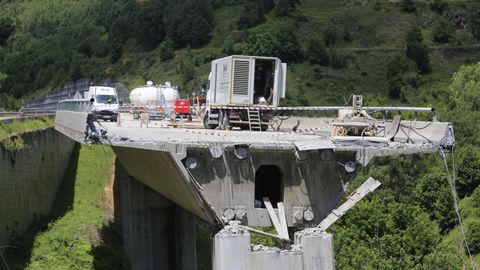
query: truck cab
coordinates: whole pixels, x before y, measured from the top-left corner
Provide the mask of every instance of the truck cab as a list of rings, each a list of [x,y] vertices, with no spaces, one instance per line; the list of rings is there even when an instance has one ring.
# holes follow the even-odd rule
[[[92,101],[92,112],[95,119],[102,119],[106,121],[117,121],[118,111],[119,106],[117,93],[115,88],[106,86],[90,86],[89,90],[85,93],[85,97]]]

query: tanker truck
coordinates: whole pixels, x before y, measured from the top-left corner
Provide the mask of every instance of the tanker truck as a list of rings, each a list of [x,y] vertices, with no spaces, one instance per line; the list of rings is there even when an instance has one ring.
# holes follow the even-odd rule
[[[172,86],[170,82],[165,82],[165,84],[154,85],[152,81],[148,81],[146,85],[138,87],[132,90],[130,94],[130,102],[133,107],[131,111],[135,119],[140,118],[140,114],[145,113],[149,114],[150,119],[163,119],[170,116],[174,112],[175,102],[179,97],[178,89],[176,86]]]

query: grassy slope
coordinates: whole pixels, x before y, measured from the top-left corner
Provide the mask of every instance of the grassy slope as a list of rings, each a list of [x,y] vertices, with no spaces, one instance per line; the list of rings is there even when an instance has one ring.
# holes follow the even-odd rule
[[[10,123],[0,123],[0,141],[4,139],[13,134],[17,134],[22,133],[48,128],[54,126],[54,120],[51,118],[46,117],[38,119],[19,121],[17,120]]]
[[[114,154],[110,148],[102,146],[82,146],[80,151],[75,178],[74,195],[72,208],[64,215],[58,219],[48,224],[48,229],[36,236],[27,269],[120,269],[125,266],[121,253],[121,246],[116,250],[105,250],[102,233],[108,225],[109,221],[102,206],[102,190],[111,177],[114,160]]]

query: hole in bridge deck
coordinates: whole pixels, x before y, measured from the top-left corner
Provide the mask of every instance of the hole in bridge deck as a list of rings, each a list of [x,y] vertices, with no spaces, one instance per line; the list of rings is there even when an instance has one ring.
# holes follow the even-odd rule
[[[254,196],[255,200],[254,202],[255,208],[265,208],[262,197],[268,197],[273,207],[276,207],[278,202],[283,202],[283,186],[282,175],[281,171],[278,166],[274,165],[261,165],[257,170],[255,174],[255,192]]]

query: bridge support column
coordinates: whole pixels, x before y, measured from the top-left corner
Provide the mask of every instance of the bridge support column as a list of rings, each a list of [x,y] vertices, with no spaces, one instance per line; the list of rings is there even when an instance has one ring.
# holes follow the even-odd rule
[[[152,190],[140,182],[132,178],[121,179],[122,209],[122,225],[124,246],[125,252],[130,258],[132,269],[144,270],[163,269],[190,270],[196,270],[195,217],[185,210]]]
[[[299,270],[334,270],[333,236],[316,228],[302,230],[295,234],[295,243],[290,250],[282,250],[260,246],[251,247],[250,233],[239,225],[229,225],[215,235],[213,253],[213,270],[288,270],[292,269]]]
[[[250,260],[251,246],[250,235],[248,231],[238,226],[227,226],[214,236],[214,241],[212,258],[213,260],[213,270],[250,270]]]
[[[295,233],[295,244],[301,246],[303,250],[304,269],[333,270],[335,269],[334,262],[333,236],[330,234],[316,228],[309,228]]]

